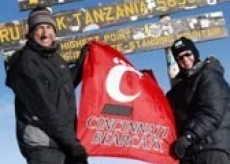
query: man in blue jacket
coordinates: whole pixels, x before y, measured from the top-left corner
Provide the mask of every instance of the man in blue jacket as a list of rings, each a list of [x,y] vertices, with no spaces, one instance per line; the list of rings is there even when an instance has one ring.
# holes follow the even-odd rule
[[[76,62],[74,67],[69,68],[58,52],[59,45],[55,42],[56,30],[56,23],[51,12],[47,8],[39,7],[30,12],[28,20],[29,31],[27,36],[28,40],[25,46],[11,57],[8,63],[7,70],[7,77],[6,84],[12,89],[15,94],[15,108],[16,118],[17,136],[19,147],[28,164],[87,164],[87,153],[84,147],[76,137],[75,131],[76,115],[76,105],[74,88],[81,79],[81,63]]]

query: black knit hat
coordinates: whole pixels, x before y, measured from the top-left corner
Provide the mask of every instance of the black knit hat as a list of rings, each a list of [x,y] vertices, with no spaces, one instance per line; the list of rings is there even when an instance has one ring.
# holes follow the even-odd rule
[[[193,54],[195,59],[195,63],[198,63],[196,62],[200,61],[200,57],[199,52],[195,45],[193,41],[185,37],[182,37],[174,41],[173,45],[171,46],[171,50],[173,55],[176,61],[178,55],[182,52],[190,50]]]
[[[31,32],[34,28],[35,27],[40,24],[42,23],[46,23],[50,24],[54,27],[55,33],[56,31],[56,23],[51,11],[46,7],[38,7],[34,9],[29,13],[29,17],[27,21],[28,22],[29,32]]]

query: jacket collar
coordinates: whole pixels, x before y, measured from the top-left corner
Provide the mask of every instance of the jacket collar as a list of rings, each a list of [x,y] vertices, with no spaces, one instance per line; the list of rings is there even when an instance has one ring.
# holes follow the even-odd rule
[[[29,38],[29,39],[26,44],[26,46],[30,47],[32,49],[38,53],[40,55],[46,57],[52,56],[53,54],[59,50],[59,45],[56,41],[53,46],[53,47],[50,48],[44,47],[40,45],[35,41],[34,40],[33,38]]]

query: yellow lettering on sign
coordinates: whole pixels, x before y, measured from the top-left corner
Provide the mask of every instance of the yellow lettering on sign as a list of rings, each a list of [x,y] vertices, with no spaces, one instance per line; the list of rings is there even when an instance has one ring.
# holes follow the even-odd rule
[[[135,41],[131,41],[131,43],[130,41],[128,45],[129,49],[133,50],[136,49]]]
[[[96,21],[94,21],[92,16],[91,15],[88,11],[85,11],[85,24],[87,25],[92,24]]]
[[[116,19],[120,19],[125,17],[125,13],[122,7],[118,6],[116,6]]]
[[[198,1],[196,0],[156,0],[156,2],[157,10],[161,11],[165,11],[171,8],[179,7],[183,7],[187,5],[193,5],[191,4],[197,5]]]
[[[9,41],[10,41],[9,34],[7,30],[8,29],[3,29],[5,30],[0,30],[0,37],[1,43],[3,43]]]
[[[77,25],[79,25],[80,27],[81,23],[81,18],[80,20],[81,13],[75,13],[74,15],[73,13],[73,17],[76,19]]]
[[[110,43],[119,41],[123,41],[128,39],[131,38],[130,35],[130,29],[126,29],[126,30],[115,32],[117,33],[110,33],[104,34],[103,39],[103,41]]]
[[[133,7],[137,5],[131,5],[130,3],[128,4],[124,4],[124,9],[125,13],[127,16],[131,16],[136,15],[138,10],[137,11],[137,7]]]
[[[142,2],[143,3],[138,4],[140,5],[140,13],[143,14],[147,14],[148,12],[148,8],[147,4]]]
[[[178,3],[174,0],[168,0],[167,4],[169,8],[174,8],[177,4]]]
[[[62,16],[60,17],[58,17],[56,18],[57,28],[59,30],[67,29],[67,27],[64,22],[64,18],[66,17]]]
[[[20,28],[17,26],[13,26],[15,27],[11,27],[5,28],[0,30],[0,42],[2,43],[6,42],[19,40],[21,37],[20,32]]]
[[[196,0],[187,0],[189,4],[197,4],[199,2]]]
[[[222,33],[220,28],[218,27],[214,28],[213,28],[205,30],[201,30],[202,37],[203,36],[207,36],[212,37],[218,35],[220,35]]]
[[[29,3],[32,4],[38,4],[39,3],[38,0],[29,0]]]
[[[64,41],[60,43],[61,48],[61,52],[65,52],[67,49],[67,51],[71,49],[79,49],[83,47],[87,42],[93,39],[98,40],[99,40],[99,36],[92,36],[94,37],[79,38],[78,38],[75,40]]]
[[[178,5],[185,5],[186,4],[186,0],[180,0],[179,2],[178,0]]]
[[[173,42],[174,38],[171,36],[164,36],[155,38],[154,37],[143,39],[145,40],[133,40],[128,43],[125,47],[128,51],[128,52],[131,51],[131,52],[144,51],[148,49],[153,49],[161,47],[165,47],[164,46],[169,44]]]
[[[69,51],[61,53],[61,57],[62,56],[64,60],[68,62],[75,61],[79,58],[80,51],[76,50],[77,51],[72,50],[74,51]]]
[[[73,48],[77,47],[75,43],[75,41],[69,41],[65,42],[61,42],[60,47],[61,45],[61,51],[64,51],[69,49],[73,49]]]
[[[95,23],[102,22],[106,21],[104,20],[105,16],[104,12],[100,9],[101,10],[93,10],[93,15],[95,19]]]
[[[148,38],[147,40],[143,40],[141,46],[142,47],[148,47],[156,44],[155,39],[153,38]]]
[[[140,47],[141,43],[141,41],[140,40],[136,40],[135,43],[137,47]]]
[[[143,2],[136,2],[132,3],[124,3],[111,6],[105,6],[100,8],[96,8],[91,10],[86,10],[86,11],[82,13],[84,17],[84,21],[86,22],[82,23],[86,25],[97,23],[111,22],[115,21],[119,21],[120,19],[129,18],[132,16],[144,14],[146,14],[150,11],[148,8],[147,3]],[[80,13],[72,15],[77,18],[77,22],[81,23],[80,22]]]
[[[179,35],[180,36],[178,37],[183,36],[190,38],[198,38],[196,39],[200,40],[207,38],[211,38],[209,37],[213,38],[220,37],[224,35],[224,31],[221,30],[224,30],[220,27],[213,27],[213,28],[198,30],[185,32]]]
[[[114,20],[114,16],[112,14],[112,8],[110,7],[106,7],[105,6],[104,11],[106,14],[105,18],[106,22],[110,22],[110,21]]]
[[[112,46],[112,47],[121,52],[123,51],[123,44],[119,43],[117,44],[110,45]]]

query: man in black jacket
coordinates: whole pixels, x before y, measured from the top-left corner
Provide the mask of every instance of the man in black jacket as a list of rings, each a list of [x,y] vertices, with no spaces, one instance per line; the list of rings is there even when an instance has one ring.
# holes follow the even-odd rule
[[[209,57],[203,61],[200,60],[199,53],[192,40],[184,37],[181,37],[173,43],[171,50],[180,69],[180,71],[177,77],[179,82],[167,93],[167,96],[174,112],[177,125],[179,138],[172,147],[172,151],[177,158],[181,159],[181,164],[226,164],[230,162],[230,89],[229,85],[224,78],[224,69],[216,58],[212,57]]]
[[[15,108],[16,116],[17,136],[19,147],[28,164],[87,164],[87,152],[76,137],[75,131],[76,113],[76,105],[74,87],[78,84],[81,79],[81,63],[77,62],[75,63],[75,67],[71,67],[71,71],[67,64],[58,53],[58,45],[55,41],[56,31],[56,23],[52,15],[51,11],[46,8],[40,7],[31,11],[29,15],[28,22],[29,29],[28,36],[28,40],[25,46],[11,57],[8,63],[6,85],[10,87],[15,94]]]

